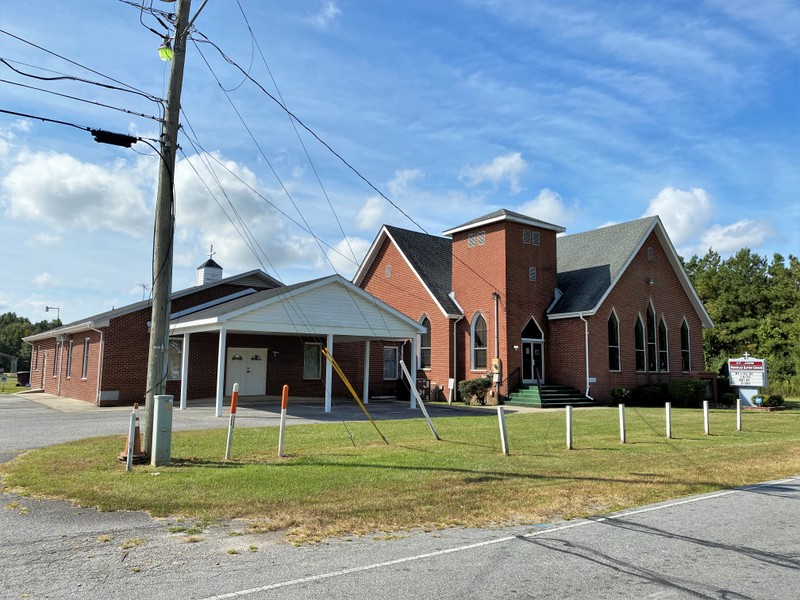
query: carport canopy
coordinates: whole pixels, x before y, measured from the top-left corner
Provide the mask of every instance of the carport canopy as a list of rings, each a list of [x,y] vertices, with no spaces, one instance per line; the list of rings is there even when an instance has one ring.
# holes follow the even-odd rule
[[[325,340],[328,350],[335,358],[334,339],[339,342],[365,341],[364,381],[363,398],[369,398],[369,349],[371,340],[411,341],[411,363],[408,371],[415,374],[417,336],[425,331],[422,325],[338,275],[331,275],[323,278],[251,293],[220,304],[207,307],[195,307],[183,313],[173,313],[170,323],[170,335],[183,335],[180,408],[186,409],[190,352],[190,337],[193,333],[219,332],[219,339],[217,360],[216,403],[216,416],[222,416],[225,376],[227,334],[232,333],[310,336]],[[332,364],[326,360],[325,379],[325,412],[332,412]],[[416,401],[412,393],[411,408],[415,408]]]

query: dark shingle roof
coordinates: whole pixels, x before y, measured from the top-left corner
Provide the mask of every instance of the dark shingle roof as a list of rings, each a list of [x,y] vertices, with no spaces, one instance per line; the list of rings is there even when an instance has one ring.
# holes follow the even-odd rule
[[[385,225],[385,228],[439,304],[447,314],[460,315],[462,311],[449,295],[452,289],[452,243],[450,239]]]
[[[196,286],[173,292],[171,296],[173,300],[201,290],[227,284],[231,284],[254,289],[268,289],[284,286],[281,282],[260,270],[254,270],[240,274],[232,276],[200,286]],[[70,329],[74,331],[76,327],[90,323],[94,326],[105,326],[109,320],[147,308],[151,306],[151,300],[145,300],[100,313],[69,323],[35,336],[29,336],[25,339],[52,337]]]
[[[646,217],[641,219],[562,237],[557,239],[557,262],[558,266],[557,285],[563,295],[553,307],[549,314],[574,313],[593,310],[623,269],[644,238],[654,226],[658,217]]]

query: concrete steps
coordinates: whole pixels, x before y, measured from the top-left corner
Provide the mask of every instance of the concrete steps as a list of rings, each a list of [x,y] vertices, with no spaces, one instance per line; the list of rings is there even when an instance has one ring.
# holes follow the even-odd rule
[[[541,386],[541,390],[536,384],[522,386],[508,396],[505,403],[512,406],[529,406],[545,408],[557,408],[569,405],[576,406],[596,406],[596,403],[590,400],[577,389],[557,384],[550,384]]]

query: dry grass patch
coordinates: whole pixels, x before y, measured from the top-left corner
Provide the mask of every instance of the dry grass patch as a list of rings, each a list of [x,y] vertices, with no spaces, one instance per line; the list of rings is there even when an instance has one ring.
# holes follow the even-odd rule
[[[745,414],[745,432],[736,432],[734,411],[711,411],[711,436],[704,436],[701,410],[673,410],[673,440],[664,438],[663,409],[628,409],[628,445],[619,444],[616,410],[574,411],[574,451],[565,450],[563,412],[507,415],[511,457],[500,452],[496,417],[446,417],[434,421],[443,441],[435,442],[423,420],[383,422],[379,425],[391,444],[386,447],[368,423],[347,424],[357,443],[355,448],[342,425],[294,426],[287,432],[286,447],[292,458],[277,459],[277,428],[237,430],[233,461],[224,461],[225,430],[174,433],[172,467],[159,467],[160,477],[151,477],[152,469],[144,465],[127,474],[115,463],[122,437],[99,438],[33,451],[0,468],[10,486],[21,486],[33,493],[64,497],[105,510],[146,510],[157,516],[179,515],[202,520],[242,518],[252,524],[247,533],[284,530],[287,540],[298,543],[332,536],[369,534],[407,529],[532,523],[574,518],[800,473],[800,412]]]

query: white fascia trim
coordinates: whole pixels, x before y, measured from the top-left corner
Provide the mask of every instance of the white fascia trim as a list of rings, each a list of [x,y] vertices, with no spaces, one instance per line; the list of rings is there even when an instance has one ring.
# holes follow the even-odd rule
[[[442,235],[450,237],[456,233],[502,221],[507,221],[554,231],[557,233],[562,233],[566,232],[566,228],[560,226],[537,221],[533,221],[513,216],[504,215],[500,215],[492,218],[457,227],[444,231]]]
[[[94,329],[97,325],[92,321],[88,321],[68,326],[64,326],[44,332],[21,338],[24,341],[28,343],[56,337],[62,335],[71,334]]]
[[[659,226],[656,230],[656,234],[661,242],[668,250],[668,257],[683,287],[700,318],[702,324],[704,328],[710,328],[714,326],[713,322],[685,271],[678,255],[663,227],[659,217],[658,219]]]

